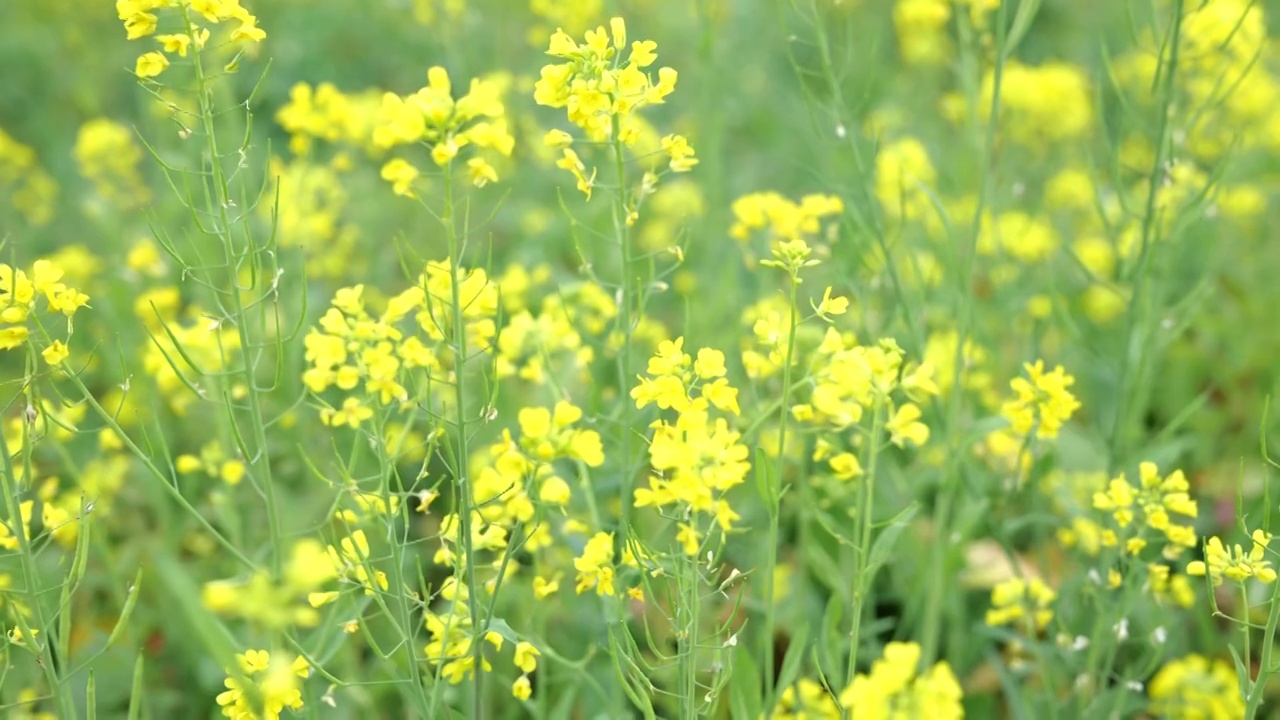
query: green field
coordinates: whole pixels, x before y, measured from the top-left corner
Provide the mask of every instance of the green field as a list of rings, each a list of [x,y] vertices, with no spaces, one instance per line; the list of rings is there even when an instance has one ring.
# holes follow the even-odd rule
[[[883,720],[1280,717],[1280,585],[1269,531],[1279,524],[1280,255],[1270,202],[1280,188],[1280,2],[1246,0],[367,0],[11,0],[0,4],[0,586],[0,716],[7,718],[743,718]]]

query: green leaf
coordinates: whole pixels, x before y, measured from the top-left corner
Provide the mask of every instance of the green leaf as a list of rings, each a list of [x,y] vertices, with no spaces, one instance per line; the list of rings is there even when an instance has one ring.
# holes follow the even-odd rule
[[[919,511],[919,504],[914,502],[892,518],[880,532],[872,544],[868,559],[868,564],[865,572],[874,573],[888,558],[901,534]]]

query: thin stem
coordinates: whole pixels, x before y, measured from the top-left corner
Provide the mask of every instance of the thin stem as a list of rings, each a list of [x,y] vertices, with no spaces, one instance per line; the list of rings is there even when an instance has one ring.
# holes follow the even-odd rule
[[[1157,212],[1156,203],[1171,145],[1174,84],[1179,58],[1180,33],[1184,0],[1174,0],[1174,18],[1170,31],[1168,60],[1161,69],[1163,73],[1155,156],[1148,178],[1148,190],[1143,220],[1139,257],[1133,292],[1126,315],[1126,342],[1121,351],[1116,393],[1117,401],[1110,451],[1110,469],[1114,472],[1123,462],[1127,442],[1126,433],[1132,409],[1129,394],[1130,374],[1136,370],[1141,373],[1148,354],[1145,350],[1132,359],[1137,339],[1148,334],[1150,317],[1148,296],[1151,258],[1158,228],[1155,222]]]
[[[697,646],[699,607],[698,557],[686,555],[685,597],[682,603],[687,622],[684,627],[681,642],[682,689],[681,698],[683,718],[697,718],[698,692],[696,675],[697,667]],[[696,524],[696,516],[690,519]]]
[[[782,479],[785,468],[786,456],[785,452],[791,403],[792,377],[797,331],[799,323],[797,308],[798,277],[793,274],[790,278],[789,307],[789,331],[783,370],[783,395],[780,409],[776,464],[769,482],[769,525],[768,546],[765,553],[764,602],[765,616],[763,634],[763,650],[765,677],[765,690],[768,697],[773,697],[775,681],[775,654],[774,639],[775,617],[775,574],[776,570]],[[772,713],[772,702],[767,714]]]
[[[210,93],[203,67],[202,52],[198,50],[193,53],[193,63],[196,80],[196,92],[199,102],[211,168],[228,277],[226,292],[231,297],[234,323],[238,332],[242,365],[241,371],[248,395],[248,414],[255,445],[254,452],[246,459],[263,485],[271,544],[272,569],[276,576],[280,577],[285,551],[277,498],[267,446],[265,424],[260,393],[250,356],[253,346],[240,288],[238,274],[239,262],[234,245],[228,208],[232,202],[228,182],[221,160],[214,124],[214,111],[211,105]],[[187,7],[183,6],[182,11],[187,33],[196,43],[195,31],[190,21]],[[252,238],[247,238],[245,256],[256,262]]]
[[[879,453],[881,443],[882,417],[881,399],[877,396],[872,409],[872,427],[869,440],[868,463],[864,487],[859,499],[859,520],[860,536],[853,575],[852,616],[849,637],[849,656],[844,687],[850,686],[856,673],[861,624],[869,592],[870,580],[868,568],[873,522],[874,495]]]
[[[634,489],[634,475],[632,471],[632,437],[634,425],[634,407],[627,394],[627,388],[632,380],[632,347],[634,323],[631,272],[632,264],[628,218],[628,194],[623,143],[620,138],[621,122],[619,116],[613,115],[611,139],[618,193],[613,210],[615,237],[619,249],[621,268],[620,298],[621,302],[620,314],[623,333],[622,349],[618,364],[619,372],[618,392],[621,402],[621,439],[622,451],[620,483],[620,547],[627,548]]]
[[[17,539],[19,559],[24,577],[25,593],[28,597],[36,622],[34,628],[28,625],[20,612],[11,613],[23,635],[24,642],[36,652],[37,658],[56,701],[60,717],[74,718],[74,708],[68,704],[52,657],[51,644],[54,640],[49,634],[52,623],[46,615],[41,598],[43,594],[39,581],[39,571],[35,562],[27,525],[22,516],[21,505],[18,500],[17,479],[7,438],[0,432],[0,452],[3,456],[4,475],[2,485],[6,512],[9,518],[10,533]],[[24,420],[22,424],[22,450],[29,461],[30,433],[30,424]],[[34,637],[34,630],[45,631],[44,639]],[[29,466],[26,472],[27,481],[32,482],[33,476]]]
[[[994,184],[993,171],[1004,64],[1008,3],[1001,1],[996,16],[996,51],[988,122],[983,138],[981,153],[981,182],[966,245],[958,249],[961,271],[959,279],[960,301],[956,314],[957,328],[952,380],[947,410],[946,431],[948,458],[940,489],[934,520],[935,528],[930,563],[928,592],[921,632],[924,664],[932,664],[938,657],[942,617],[946,596],[940,590],[946,587],[946,559],[951,547],[949,527],[953,510],[960,489],[961,439],[961,420],[965,388],[963,382],[966,360],[965,353],[970,331],[974,262],[978,239],[982,231],[982,221]],[[960,13],[957,21],[966,39],[962,42],[969,71],[963,74],[972,83],[978,71],[972,60],[972,35],[967,13]],[[971,89],[971,107],[976,108],[978,104],[977,89]]]
[[[485,630],[480,621],[481,617],[477,600],[480,589],[476,582],[472,530],[473,499],[466,465],[470,456],[466,428],[464,369],[467,356],[466,329],[461,293],[461,249],[454,217],[454,182],[451,163],[444,168],[445,201],[442,217],[449,245],[455,364],[454,372],[456,441],[455,474],[459,523],[459,540],[466,579],[468,612],[471,618],[473,637],[471,645],[474,665],[474,681],[472,685],[472,717],[480,720],[484,717],[483,696],[483,637]]]

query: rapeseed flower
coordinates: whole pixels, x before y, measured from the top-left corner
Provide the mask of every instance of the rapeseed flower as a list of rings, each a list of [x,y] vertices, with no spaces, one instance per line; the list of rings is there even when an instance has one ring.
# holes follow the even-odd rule
[[[1148,688],[1150,699],[1149,711],[1157,717],[1176,719],[1206,718],[1216,720],[1244,717],[1245,708],[1235,670],[1224,660],[1212,660],[1194,653],[1165,664],[1152,679]]]
[[[856,675],[851,684],[839,694],[840,706],[853,717],[871,720],[890,720],[901,717],[958,720],[963,717],[962,688],[947,662],[939,662],[924,672],[920,671],[921,648],[917,643],[891,642],[885,646],[883,657],[873,663],[868,673]]]
[[[1216,536],[1210,537],[1205,546],[1205,559],[1193,561],[1186,568],[1187,575],[1196,576],[1208,576],[1215,586],[1223,584],[1224,579],[1239,583],[1252,577],[1263,583],[1274,583],[1278,574],[1265,555],[1273,535],[1257,528],[1251,535],[1252,545],[1247,553],[1239,543],[1229,548],[1225,546],[1220,538]]]
[[[241,672],[253,685],[253,692],[247,693],[239,680],[229,676],[225,681],[226,690],[218,695],[216,700],[224,716],[233,720],[277,720],[285,709],[300,710],[304,705],[299,680],[311,676],[311,667],[304,657],[298,656],[289,661],[287,655],[260,650],[250,650],[235,657]],[[257,695],[261,705],[261,712],[255,705],[252,698],[253,693]]]
[[[1000,582],[993,588],[991,596],[992,608],[987,611],[985,621],[988,626],[1015,625],[1030,636],[1045,629],[1054,616],[1052,605],[1057,597],[1056,593],[1040,579],[1034,577],[1027,579],[1015,577]]]
[[[1047,374],[1044,370],[1043,360],[1023,365],[1028,377],[1015,377],[1010,384],[1016,397],[1005,402],[1001,410],[1002,415],[1009,421],[1012,432],[1022,436],[1033,435],[1047,439],[1056,438],[1062,426],[1081,405],[1068,389],[1074,382],[1074,377],[1067,374],[1060,365]]]

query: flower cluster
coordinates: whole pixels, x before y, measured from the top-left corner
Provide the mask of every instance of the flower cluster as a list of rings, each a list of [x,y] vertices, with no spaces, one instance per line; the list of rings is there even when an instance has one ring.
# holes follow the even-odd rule
[[[210,27],[201,26],[197,14],[214,27],[228,20],[237,24],[229,33],[228,40],[232,43],[253,44],[265,39],[266,33],[257,26],[257,18],[240,5],[239,0],[116,0],[116,10],[130,41],[153,36],[163,50],[143,53],[136,61],[135,74],[140,78],[151,78],[161,74],[169,67],[171,54],[185,58],[193,44],[197,52],[204,47],[211,35]],[[174,34],[156,34],[160,28],[160,19],[155,10],[174,9],[179,11],[172,14]]]
[[[677,73],[672,68],[660,67],[656,83],[646,69],[657,60],[656,43],[652,41],[633,41],[628,49],[625,22],[620,18],[612,18],[608,32],[604,27],[586,31],[584,44],[580,45],[561,29],[551,37],[548,54],[564,61],[544,66],[534,89],[535,103],[554,108],[566,108],[568,120],[585,132],[588,141],[597,143],[612,139],[628,147],[636,146],[646,128],[637,111],[648,105],[661,104],[675,88]],[[554,128],[543,138],[546,145],[562,153],[555,165],[573,174],[580,191],[589,199],[595,183],[596,169],[587,170],[587,165],[572,146],[574,139],[569,133]],[[694,150],[683,135],[669,134],[659,140],[660,152],[668,158],[668,169],[675,173],[688,172],[698,163]],[[641,195],[650,193],[657,182],[657,175],[646,173]],[[634,222],[637,210],[634,201],[628,209],[628,224]]]
[[[635,139],[638,129],[630,120],[632,113],[647,105],[660,104],[674,90],[677,78],[676,70],[666,67],[659,68],[657,83],[645,70],[657,60],[657,44],[652,41],[633,41],[628,49],[626,27],[622,18],[612,18],[609,31],[602,27],[586,31],[584,44],[580,45],[560,29],[552,36],[547,54],[564,61],[544,66],[535,87],[534,100],[541,105],[567,109],[568,120],[586,132],[588,139],[599,142],[612,136],[615,117],[619,124],[619,139],[625,142]]]
[[[921,421],[922,411],[916,403],[939,393],[933,378],[933,366],[928,363],[904,365],[904,353],[893,339],[885,339],[873,346],[858,345],[854,338],[843,335],[829,327],[823,341],[815,353],[808,402],[794,405],[790,411],[797,420],[828,433],[842,433],[861,423],[867,410],[885,417],[883,428],[889,433],[891,443],[900,447],[924,445],[929,437],[929,428]],[[835,475],[846,479],[861,474],[860,464],[851,453],[834,451],[830,445],[819,443],[817,460],[826,460]]]
[[[269,629],[280,629],[293,626],[314,627],[320,620],[315,608],[329,599],[326,593],[316,593],[318,589],[338,576],[339,566],[321,543],[313,539],[303,539],[294,543],[283,577],[276,581],[266,571],[257,571],[247,581],[235,580],[219,580],[206,583],[202,591],[202,600],[205,607],[219,614],[247,619]]]
[[[197,308],[191,308],[188,312],[190,320],[180,323],[166,323],[161,331],[152,333],[152,341],[145,350],[142,361],[145,371],[154,381],[160,393],[175,413],[183,416],[197,399],[209,399],[211,388],[202,384],[201,380],[217,378],[233,361],[235,354],[240,348],[240,337],[238,331],[228,323],[212,321]],[[154,309],[147,307],[144,316],[155,320]]]
[[[87,305],[89,299],[87,295],[61,282],[64,271],[46,259],[34,262],[30,276],[22,270],[0,262],[0,351],[18,348],[29,341],[33,325],[43,332],[44,328],[35,315],[40,297],[44,308],[51,312],[62,313],[67,319],[67,336],[72,333],[72,318],[78,309]],[[64,341],[54,339],[47,342],[41,353],[47,363],[53,366],[59,365],[68,357],[69,351]]]
[[[1103,545],[1114,545],[1118,539],[1124,541],[1125,551],[1131,554],[1139,553],[1149,542],[1141,530],[1149,528],[1162,534],[1167,542],[1164,548],[1165,559],[1176,559],[1185,549],[1196,546],[1196,533],[1190,522],[1198,516],[1197,504],[1189,495],[1190,486],[1182,472],[1177,470],[1162,478],[1156,465],[1150,462],[1140,464],[1139,485],[1135,487],[1128,482],[1124,474],[1112,479],[1105,490],[1096,492],[1092,500],[1094,508],[1109,514],[1119,530],[1104,530]],[[1136,531],[1130,532],[1131,525],[1136,526]]]
[[[81,175],[92,183],[98,196],[109,207],[128,209],[145,205],[151,196],[137,168],[142,159],[142,152],[129,128],[122,124],[107,118],[97,118],[82,125],[78,131],[73,151]]]
[[[239,484],[246,474],[246,467],[244,461],[238,458],[228,457],[219,442],[215,440],[204,445],[198,455],[188,454],[179,455],[175,460],[175,469],[183,475],[200,473],[212,478],[219,479],[231,486]]]
[[[917,219],[933,214],[932,200],[929,194],[937,179],[937,172],[923,143],[914,137],[902,137],[885,144],[876,155],[875,164],[874,195],[887,216],[894,220]]]
[[[19,142],[0,128],[0,196],[8,195],[9,203],[30,225],[39,226],[47,224],[53,217],[54,204],[58,193],[57,181],[39,164],[35,151],[30,147]]]
[[[1187,574],[1194,576],[1208,576],[1214,585],[1221,585],[1225,579],[1240,583],[1252,577],[1263,583],[1272,583],[1277,579],[1277,573],[1265,555],[1273,535],[1256,528],[1251,535],[1252,546],[1247,553],[1239,543],[1227,548],[1218,536],[1209,537],[1205,547],[1205,560],[1198,560],[1190,562],[1186,569]]]
[[[373,134],[383,93],[372,90],[351,94],[344,93],[331,83],[321,83],[315,86],[300,81],[291,88],[288,102],[276,113],[275,120],[290,136],[289,148],[295,155],[304,156],[311,153],[316,140],[334,143],[340,142],[373,149]]]
[[[1245,708],[1235,670],[1224,660],[1210,660],[1198,654],[1191,654],[1165,664],[1151,680],[1148,690],[1151,701],[1149,711],[1158,718],[1199,718],[1224,719],[1245,717]]]
[[[1062,426],[1081,405],[1069,389],[1074,383],[1074,377],[1067,374],[1061,365],[1046,374],[1042,360],[1037,360],[1034,364],[1028,363],[1024,367],[1028,377],[1016,377],[1009,384],[1016,397],[1005,402],[1000,413],[1009,421],[1011,433],[1021,437],[1034,436],[1045,439],[1056,438]]]
[[[466,94],[455,100],[451,80],[443,67],[431,67],[428,72],[428,84],[411,94],[403,96],[392,93],[384,94],[372,135],[373,146],[385,150],[400,145],[420,144],[429,149],[431,159],[439,167],[450,166],[466,146],[492,151],[503,157],[510,156],[514,146],[514,139],[508,129],[499,84],[491,80],[473,79]],[[417,167],[403,158],[394,158],[382,166],[382,177],[392,184],[396,194],[411,197],[415,196],[412,186],[420,173]],[[485,157],[475,153],[466,163],[468,177],[475,186],[481,187],[498,180],[498,173]]]
[[[987,611],[985,621],[988,626],[1016,625],[1030,636],[1047,627],[1054,614],[1052,606],[1057,597],[1056,592],[1037,577],[1026,579],[1015,577],[1000,582],[993,588],[991,596],[992,608]]]
[[[748,448],[740,442],[741,434],[731,429],[726,418],[712,418],[712,409],[734,415],[739,414],[738,391],[727,381],[723,353],[709,348],[699,350],[696,361],[683,351],[683,338],[662,343],[646,368],[648,377],[639,376],[639,384],[630,391],[638,409],[653,404],[676,413],[675,422],[660,420],[653,424],[654,434],[649,446],[650,464],[656,472],[648,487],[635,490],[635,507],[677,508],[680,520],[677,540],[687,555],[695,555],[703,543],[699,514],[711,515],[722,531],[728,532],[738,516],[723,495],[742,482],[750,468]]]
[[[473,469],[475,480],[473,494],[474,504],[485,521],[511,527],[517,522],[528,523],[535,515],[535,502],[563,509],[572,496],[569,483],[557,473],[554,463],[559,460],[579,461],[588,467],[598,467],[604,463],[603,443],[597,431],[578,427],[583,414],[580,408],[566,401],[560,401],[550,410],[543,407],[525,407],[518,412],[519,438],[515,439],[509,430],[504,430],[501,440],[490,447],[487,454]],[[526,550],[536,551],[549,542],[546,525],[540,525],[525,543]]]
[[[236,656],[240,671],[253,685],[249,690],[237,678],[229,676],[225,681],[226,690],[218,695],[216,700],[224,716],[233,720],[277,720],[286,708],[294,711],[301,710],[304,705],[299,679],[310,677],[311,667],[304,657],[296,656],[290,661],[287,655],[260,650],[249,650]],[[261,712],[254,704],[254,694],[261,703]]]
[[[447,261],[429,263],[416,285],[385,301],[385,310],[376,316],[369,311],[362,284],[335,292],[331,307],[305,338],[307,368],[302,378],[310,391],[319,395],[333,386],[347,393],[361,387],[367,399],[349,394],[338,408],[326,407],[320,413],[326,425],[358,427],[373,416],[373,406],[401,405],[411,400],[410,388],[425,394],[429,378],[452,359],[456,373],[459,361],[448,354],[446,340],[454,340],[453,273]],[[497,292],[483,270],[458,269],[461,312],[468,348],[487,349],[496,333],[494,319],[497,309]],[[411,314],[415,323],[403,330],[400,326]]]
[[[924,672],[920,672],[921,648],[917,643],[892,642],[885,646],[883,657],[873,663],[869,672],[857,674],[850,685],[841,692],[839,698],[841,706],[853,717],[875,720],[891,720],[895,718],[928,718],[942,720],[958,720],[964,716],[961,686],[947,662],[939,662]]]
[[[732,205],[734,221],[729,230],[730,236],[743,243],[749,265],[754,263],[754,255],[745,243],[762,230],[768,239],[770,252],[776,257],[780,249],[793,247],[797,250],[786,250],[788,254],[796,252],[802,246],[807,248],[823,230],[823,222],[839,216],[844,210],[843,202],[835,195],[811,194],[801,197],[798,203],[775,192],[758,192],[739,197]]]

